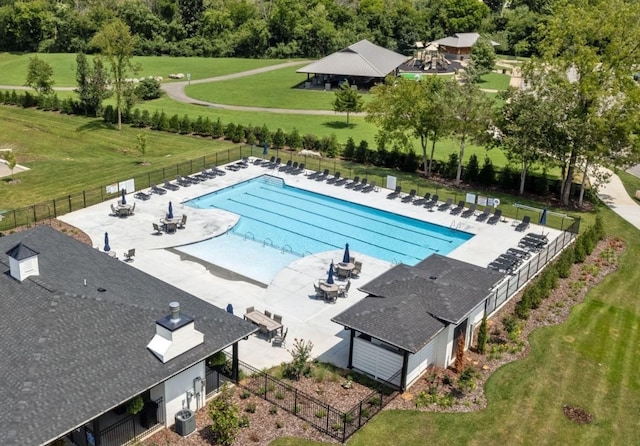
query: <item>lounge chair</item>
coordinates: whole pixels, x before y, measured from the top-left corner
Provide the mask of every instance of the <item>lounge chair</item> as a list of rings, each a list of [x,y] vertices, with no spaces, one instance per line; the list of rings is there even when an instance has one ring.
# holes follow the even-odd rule
[[[345,184],[345,188],[349,188],[347,189],[353,188],[359,183],[360,179],[360,177],[359,176],[355,176],[353,180]]]
[[[548,238],[547,235],[543,234],[532,233],[528,233],[527,235],[526,233],[526,237],[538,239],[545,242],[548,242]]]
[[[464,218],[468,218],[474,214],[476,210],[476,206],[478,206],[474,203],[472,203],[467,210],[463,211],[461,215]]]
[[[135,255],[135,248],[131,249],[130,249],[124,254],[125,260],[126,261],[132,261],[132,260]]]
[[[240,167],[243,168],[248,168],[249,166],[249,158],[247,157],[245,157],[236,163],[235,164]]]
[[[530,227],[530,216],[524,216],[523,220],[516,226],[515,230],[519,232],[523,232]]]
[[[281,163],[281,159],[279,156],[275,161],[268,166],[268,168],[274,170],[274,169],[278,168]]]
[[[457,215],[461,213],[464,209],[465,202],[463,201],[465,200],[460,200],[455,208],[451,209],[450,214],[453,215]]]
[[[253,165],[261,165],[263,161],[262,159],[258,158],[257,158],[253,161]]]
[[[406,203],[411,202],[413,201],[416,196],[417,191],[415,189],[411,189],[409,194],[403,197],[401,201]]]
[[[424,207],[427,209],[431,210],[434,206],[435,207],[438,202],[439,198],[438,194],[434,194],[431,198],[431,200],[426,203],[425,203]]]
[[[282,335],[277,335],[273,338],[271,343],[273,347],[278,345],[284,347],[286,347],[286,339],[288,332],[288,328],[287,328]]]
[[[348,297],[348,292],[350,288],[351,284],[351,282],[352,281],[348,280],[346,285],[344,286],[339,286],[338,291],[338,297]]]
[[[329,175],[329,169],[325,169],[316,179],[316,181],[324,181]]]
[[[227,170],[234,171],[238,171],[242,168],[236,164],[229,164],[225,166],[226,171]]]
[[[163,188],[158,186],[154,183],[152,183],[150,184],[151,190],[154,194],[155,193],[159,195],[163,195],[167,193],[167,190]]]
[[[513,255],[522,259],[528,259],[531,255],[531,253],[524,250],[513,248],[509,248],[506,252],[512,255]]]
[[[183,187],[187,187],[191,186],[192,182],[178,175],[176,177],[176,181],[179,186]]]
[[[151,196],[141,191],[138,192],[134,194],[134,198],[136,198],[145,201],[150,199],[151,197]]]
[[[342,186],[346,184],[349,180],[347,177],[341,177],[341,178],[334,182],[333,184],[336,186]]]
[[[422,205],[423,205],[430,200],[431,195],[430,192],[426,192],[424,196],[423,197],[419,199],[413,200],[412,204],[417,205],[415,206]]]
[[[305,173],[305,163],[300,163],[297,169],[296,170],[291,172],[292,174],[296,175],[301,173]]]
[[[193,174],[195,175],[190,175],[183,177],[188,181],[192,183],[190,184],[197,184],[201,182],[206,180],[208,178],[203,178],[201,179],[197,176],[200,174]]]
[[[320,174],[320,172],[316,171],[314,171],[308,175],[307,176],[308,179],[317,179]]]
[[[187,221],[187,215],[185,214],[183,214],[180,222],[177,224],[177,228],[180,229],[184,229]]]
[[[333,177],[329,178],[326,180],[327,184],[333,184],[340,179],[341,173],[338,171],[336,171]]]
[[[480,222],[484,222],[491,214],[491,207],[487,206],[482,213],[477,216],[476,221]]]
[[[212,164],[211,169],[215,174],[219,176],[223,176],[226,175],[226,172],[223,170]]]
[[[214,172],[216,171],[210,170],[205,169],[203,170],[202,170],[201,174],[211,179],[215,178],[218,175]]]
[[[162,235],[163,233],[163,232],[160,227],[157,223],[153,223],[153,227],[154,231],[155,231],[153,235]]]
[[[273,156],[269,159],[271,160],[265,160],[261,162],[261,165],[264,167],[266,167],[275,162],[275,156]]]
[[[401,186],[396,186],[395,190],[387,195],[387,199],[394,199],[398,197],[401,193]]]
[[[172,191],[176,191],[180,189],[180,188],[178,185],[171,183],[167,180],[165,178],[163,185],[164,188]]]
[[[369,185],[362,188],[362,192],[365,193],[366,193],[377,190],[377,187],[376,182],[374,179]]]
[[[487,221],[488,224],[495,225],[500,219],[502,215],[502,210],[500,209],[496,209],[494,213]]]
[[[296,173],[297,172],[299,167],[299,163],[296,161],[297,162],[293,162],[293,163],[289,169],[288,168],[287,173],[292,174]]]
[[[202,172],[200,173],[198,173],[191,176],[195,178],[200,182],[203,182],[209,180],[210,178],[210,177]]]
[[[447,201],[438,207],[438,210],[443,212],[448,210],[451,208],[453,201],[453,199],[452,198],[448,198]]]
[[[292,166],[292,160],[288,160],[286,164],[282,166],[279,167],[279,171],[288,171]]]
[[[353,188],[354,191],[359,191],[366,187],[368,181],[367,178],[363,178],[360,183]]]

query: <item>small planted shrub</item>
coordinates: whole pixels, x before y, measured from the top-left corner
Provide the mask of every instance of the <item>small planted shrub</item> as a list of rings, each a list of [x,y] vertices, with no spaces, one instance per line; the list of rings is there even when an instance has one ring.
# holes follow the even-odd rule
[[[240,417],[238,425],[241,428],[247,428],[250,426],[250,422],[248,416],[244,415]]]
[[[477,380],[480,376],[478,371],[472,366],[467,366],[460,375],[458,379],[458,386],[459,390],[463,392],[467,392],[471,391],[475,389],[477,385]]]
[[[486,346],[488,337],[487,316],[485,311],[481,324],[479,328],[478,337],[478,349],[479,353],[484,354],[486,351]]]
[[[245,409],[246,412],[251,413],[255,413],[256,409],[256,404],[253,402],[249,402],[251,403],[248,403]]]
[[[240,395],[240,398],[243,399],[248,399],[251,395],[250,391],[244,388]]]
[[[284,428],[285,425],[283,421],[279,420],[277,421],[276,421],[275,425],[277,429],[281,429]]]
[[[284,399],[284,395],[282,391],[277,391],[275,394],[275,398],[279,400],[280,400]]]
[[[278,413],[278,409],[277,406],[273,405],[269,408],[269,414],[274,415]]]
[[[327,414],[326,410],[322,409],[320,410],[318,410],[315,415],[318,418],[324,418]]]

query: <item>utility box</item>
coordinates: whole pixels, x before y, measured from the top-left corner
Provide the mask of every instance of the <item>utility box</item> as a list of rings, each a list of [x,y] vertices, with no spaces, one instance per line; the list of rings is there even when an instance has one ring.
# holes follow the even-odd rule
[[[183,437],[185,437],[194,432],[196,428],[196,423],[195,414],[192,410],[188,409],[182,409],[176,413],[175,418],[175,432]]]

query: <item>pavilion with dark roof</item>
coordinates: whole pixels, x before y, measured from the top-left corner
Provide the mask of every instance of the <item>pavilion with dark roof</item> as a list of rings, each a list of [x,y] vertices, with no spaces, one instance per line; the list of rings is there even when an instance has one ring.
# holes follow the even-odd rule
[[[256,331],[257,327],[202,300],[46,226],[40,226],[30,230],[0,237],[0,337],[3,343],[0,364],[0,444],[4,446],[23,445],[44,445],[65,437],[77,444],[121,444],[133,438],[124,436],[125,428],[131,428],[132,435],[138,435],[150,428],[172,425],[175,414],[185,406],[194,410],[205,406],[205,396],[216,388],[210,388],[207,358],[230,346],[237,375],[238,342]],[[127,402],[139,397],[144,405],[135,416],[126,412]]]
[[[503,274],[458,260],[434,254],[412,267],[401,263],[358,289],[369,295],[331,320],[350,331],[348,367],[357,369],[381,380],[390,382],[404,390],[431,366],[447,367],[455,360],[458,338],[463,340],[465,349],[469,346],[475,329],[479,324],[485,312],[489,314],[496,309],[494,298],[496,286],[505,278]]]
[[[408,60],[408,57],[374,44],[365,39],[343,49],[311,63],[297,70],[298,73],[306,73],[308,81],[311,81],[311,75],[315,75],[315,81],[316,85],[339,83],[347,79],[351,85],[370,84],[375,81],[381,81],[388,75],[396,72],[397,68]]]
[[[463,60],[470,56],[472,48],[480,37],[481,37],[479,33],[472,32],[470,33],[455,33],[454,35],[439,39],[429,43],[429,45],[437,45],[441,51],[445,53],[445,55],[456,59]],[[499,42],[491,41],[489,42],[494,46],[499,46]]]

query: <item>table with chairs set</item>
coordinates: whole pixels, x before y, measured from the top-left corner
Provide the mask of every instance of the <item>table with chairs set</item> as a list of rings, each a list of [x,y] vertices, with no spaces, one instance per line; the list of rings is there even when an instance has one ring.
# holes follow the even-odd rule
[[[253,306],[247,307],[243,318],[259,326],[261,332],[265,334],[272,345],[279,345],[284,347],[288,330],[284,330],[282,322],[282,315],[274,314],[267,310],[263,312],[255,310]]]
[[[334,265],[333,260],[329,267],[327,278],[319,280],[317,285],[314,283],[315,298],[321,298],[330,303],[335,303],[338,297],[348,297],[348,293],[351,285],[351,279],[360,275],[362,268],[362,262],[357,261],[349,254],[349,244],[345,244],[345,250],[342,261]],[[337,284],[334,280],[346,280],[346,284]]]

